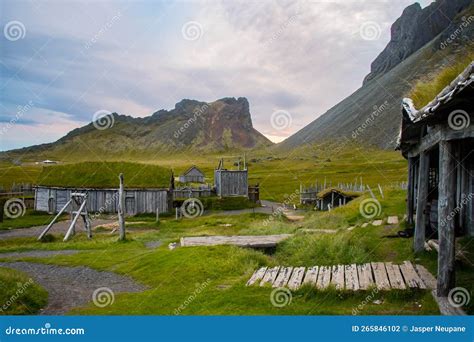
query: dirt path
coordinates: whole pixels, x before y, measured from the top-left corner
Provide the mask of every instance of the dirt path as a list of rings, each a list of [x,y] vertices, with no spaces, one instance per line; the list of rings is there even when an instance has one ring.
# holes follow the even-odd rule
[[[0,262],[0,267],[6,267],[18,270],[26,273],[32,277],[34,281],[46,289],[49,295],[47,306],[38,314],[45,315],[61,315],[76,307],[82,307],[93,301],[98,307],[110,305],[113,305],[115,294],[123,292],[139,292],[144,291],[146,287],[137,283],[129,277],[110,272],[98,271],[83,266],[75,267],[69,267],[26,262]]]
[[[25,228],[8,230],[4,230],[0,231],[0,240],[3,240],[11,238],[26,237],[38,237],[42,231],[46,228],[47,224],[43,226],[38,226],[29,228]],[[64,235],[69,227],[70,223],[71,222],[68,220],[56,222],[49,232],[53,234],[60,234]],[[98,219],[92,221],[92,228],[106,224],[114,223],[117,220],[106,219]],[[78,222],[76,229],[76,233],[79,234],[83,233],[82,222]]]
[[[0,259],[7,258],[20,258],[29,257],[33,258],[52,257],[59,255],[71,255],[80,252],[80,250],[59,250],[55,251],[49,250],[34,250],[32,251],[26,251],[14,252],[0,253]]]

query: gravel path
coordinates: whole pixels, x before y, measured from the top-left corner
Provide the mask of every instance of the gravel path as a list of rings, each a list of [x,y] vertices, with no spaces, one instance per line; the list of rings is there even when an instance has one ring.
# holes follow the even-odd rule
[[[129,277],[110,272],[98,271],[83,266],[75,267],[69,267],[26,262],[0,262],[0,267],[6,267],[22,271],[30,275],[36,282],[47,290],[49,294],[47,306],[41,310],[40,314],[45,315],[61,315],[76,307],[82,307],[93,301],[99,307],[103,307],[109,305],[113,305],[114,299],[114,295],[121,292],[139,292],[144,291],[146,287],[137,283]]]
[[[46,225],[42,226],[39,226],[28,228],[5,230],[0,230],[0,240],[3,240],[11,238],[26,237],[38,237],[43,230],[48,226]],[[61,234],[64,236],[68,229],[70,224],[70,220],[66,220],[55,223],[48,233],[55,234]],[[106,224],[109,224],[115,222],[115,220],[110,220],[98,219],[92,221],[92,228]],[[83,223],[78,220],[76,227],[76,234],[84,234]]]
[[[31,251],[11,252],[4,253],[0,253],[0,259],[5,258],[15,258],[30,257],[34,258],[49,257],[53,257],[59,255],[71,255],[80,252],[80,250],[59,250],[55,251],[45,250],[35,250]]]

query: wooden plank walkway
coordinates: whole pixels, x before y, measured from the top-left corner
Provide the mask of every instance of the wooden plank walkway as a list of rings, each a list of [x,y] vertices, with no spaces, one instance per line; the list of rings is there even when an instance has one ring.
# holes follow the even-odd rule
[[[180,240],[180,244],[182,247],[199,246],[230,245],[235,245],[241,247],[264,248],[274,247],[280,242],[292,236],[292,234],[280,234],[278,235],[247,236],[209,236],[187,237],[182,237]]]
[[[254,272],[248,281],[246,285],[249,286],[259,283],[261,287],[267,285],[274,287],[287,287],[292,290],[297,290],[303,285],[315,287],[318,289],[325,289],[332,285],[338,290],[356,291],[374,288],[384,291],[394,289],[401,290],[413,288],[428,289],[432,290],[436,288],[436,279],[423,265],[414,265],[409,261],[404,261],[402,265],[397,265],[390,262],[375,262],[357,265],[358,264],[326,266],[300,267],[285,267],[281,266],[269,267],[261,267]]]

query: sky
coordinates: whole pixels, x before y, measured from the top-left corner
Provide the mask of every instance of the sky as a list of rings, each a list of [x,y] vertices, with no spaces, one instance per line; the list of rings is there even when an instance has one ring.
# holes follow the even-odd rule
[[[94,120],[96,113],[113,112],[139,117],[147,116],[160,109],[172,109],[176,103],[185,98],[209,102],[225,97],[246,97],[249,101],[254,127],[274,142],[279,142],[308,124],[361,86],[363,78],[370,70],[370,64],[390,40],[390,26],[413,1],[356,0],[192,1],[77,1],[1,0],[0,8],[0,151],[55,141],[73,129],[87,124]],[[282,114],[285,124],[279,124],[278,118]],[[424,7],[431,2],[417,1]]]

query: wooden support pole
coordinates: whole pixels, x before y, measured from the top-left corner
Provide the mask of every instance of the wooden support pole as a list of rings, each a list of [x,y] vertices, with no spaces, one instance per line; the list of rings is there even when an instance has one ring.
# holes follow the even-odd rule
[[[119,200],[118,211],[119,233],[119,240],[121,241],[125,240],[126,237],[125,232],[125,220],[124,216],[125,206],[124,185],[124,180],[123,173],[120,173],[119,178],[120,183],[119,190]]]
[[[412,158],[408,158],[408,178],[407,201],[407,222],[409,226],[413,225],[414,205],[414,185],[415,165],[416,163],[415,158],[411,157]]]
[[[37,240],[41,240],[43,238],[53,225],[60,216],[66,209],[70,204],[72,200],[69,200],[65,205],[58,213],[50,223],[40,235]]]
[[[438,237],[439,243],[438,266],[437,295],[440,297],[446,297],[455,284],[455,221],[452,216],[454,208],[456,181],[456,167],[455,163],[453,143],[449,141],[440,141],[439,146],[439,182],[438,189],[439,193],[438,206]]]
[[[81,215],[82,211],[85,206],[87,202],[87,199],[84,199],[84,200],[76,213],[66,234],[63,240],[63,241],[67,241],[75,232],[75,225],[79,216]]]
[[[427,215],[425,212],[427,205],[428,190],[429,176],[429,156],[427,152],[422,152],[420,155],[419,165],[417,196],[417,202],[416,217],[414,239],[414,248],[415,252],[419,252],[424,250],[424,246],[426,234],[426,221]]]

